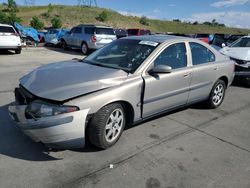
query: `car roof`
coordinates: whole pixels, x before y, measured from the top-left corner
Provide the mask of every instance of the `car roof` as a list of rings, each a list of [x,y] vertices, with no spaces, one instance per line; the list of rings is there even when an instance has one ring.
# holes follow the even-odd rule
[[[171,40],[185,39],[185,40],[189,38],[185,37],[182,37],[170,35],[144,35],[140,36],[130,36],[123,39],[141,40],[154,42],[161,43]]]
[[[4,24],[0,24],[0,26],[13,27],[12,25]]]
[[[89,27],[102,28],[113,28],[111,26],[101,25],[87,24],[81,24],[76,27]]]

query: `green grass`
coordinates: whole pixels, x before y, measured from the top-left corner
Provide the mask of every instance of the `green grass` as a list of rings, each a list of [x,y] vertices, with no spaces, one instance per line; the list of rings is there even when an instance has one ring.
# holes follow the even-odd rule
[[[48,6],[43,6],[19,7],[18,17],[19,15],[23,20],[22,24],[29,25],[30,19],[34,16],[38,16],[44,22],[47,27],[51,26],[50,20],[55,16],[60,16],[62,20],[64,28],[70,28],[76,25],[83,23],[101,24],[108,25],[115,27],[128,28],[145,28],[149,29],[154,32],[165,32],[184,33],[188,34],[199,33],[214,33],[237,34],[246,34],[250,33],[250,29],[230,28],[226,27],[210,26],[201,24],[195,25],[190,24],[186,23],[181,23],[169,21],[157,20],[153,19],[149,19],[149,26],[144,26],[139,23],[140,18],[133,16],[126,16],[119,14],[119,13],[109,9],[90,7],[65,6],[59,5],[53,5],[53,9],[49,16],[50,17],[43,16],[48,10]],[[100,22],[95,19],[104,10],[108,12],[109,17],[106,22]]]

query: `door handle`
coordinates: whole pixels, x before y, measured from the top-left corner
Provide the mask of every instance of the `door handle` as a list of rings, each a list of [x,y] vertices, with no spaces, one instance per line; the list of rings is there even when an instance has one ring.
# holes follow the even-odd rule
[[[219,67],[214,67],[214,70],[217,70],[218,68]]]
[[[191,74],[189,73],[185,74],[182,76],[185,78],[189,76]]]

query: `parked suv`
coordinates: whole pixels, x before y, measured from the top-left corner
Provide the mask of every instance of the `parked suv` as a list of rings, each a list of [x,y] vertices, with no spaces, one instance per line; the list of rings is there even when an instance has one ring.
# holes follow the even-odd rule
[[[92,49],[98,49],[111,42],[117,39],[117,38],[112,27],[105,26],[89,25],[79,25],[75,27],[74,27],[67,33],[62,37],[62,45],[65,50],[69,47],[73,48],[80,49],[84,55],[88,54],[89,50]]]
[[[18,33],[13,26],[10,25],[0,24],[0,50],[4,49],[7,50],[15,50],[16,55],[21,53],[21,41],[20,37]]]

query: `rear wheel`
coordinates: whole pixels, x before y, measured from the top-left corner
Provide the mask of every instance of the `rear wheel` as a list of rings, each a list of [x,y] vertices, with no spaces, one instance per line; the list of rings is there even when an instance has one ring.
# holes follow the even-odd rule
[[[81,46],[81,50],[84,55],[87,55],[89,51],[89,50],[87,45],[84,41]]]
[[[223,101],[225,96],[226,89],[226,85],[224,81],[222,80],[218,80],[214,85],[210,93],[209,99],[207,101],[208,107],[213,109],[219,107]]]
[[[21,54],[21,49],[18,49],[16,50],[15,51],[16,54]]]
[[[67,44],[63,39],[62,42],[62,46],[63,50],[67,50],[68,48]]]
[[[96,146],[100,148],[105,149],[112,146],[113,145],[117,142],[121,135],[125,126],[126,121],[125,114],[123,106],[119,103],[114,103],[106,106],[105,106],[96,113],[91,120],[88,129],[88,136],[91,143]]]

